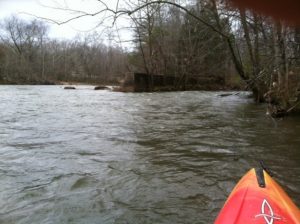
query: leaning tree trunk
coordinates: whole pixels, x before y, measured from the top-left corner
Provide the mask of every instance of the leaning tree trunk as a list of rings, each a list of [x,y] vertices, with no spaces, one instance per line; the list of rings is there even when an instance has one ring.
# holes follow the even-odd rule
[[[244,16],[241,21],[244,26],[245,36],[248,48],[248,52],[251,59],[251,63],[253,67],[252,71],[252,75],[247,72],[244,67],[241,59],[239,50],[236,46],[235,40],[232,34],[228,33],[222,37],[226,42],[228,46],[231,56],[232,60],[237,71],[240,77],[244,80],[248,87],[252,90],[254,98],[256,102],[265,102],[264,94],[267,90],[264,84],[264,82],[260,82],[257,78],[259,73],[258,64],[259,62],[254,59],[259,59],[253,55],[253,48],[251,43],[249,31],[246,22],[245,11],[240,17]],[[212,9],[214,13],[217,25],[220,32],[223,32],[223,27],[222,27],[216,3],[216,0],[211,0],[212,5]]]

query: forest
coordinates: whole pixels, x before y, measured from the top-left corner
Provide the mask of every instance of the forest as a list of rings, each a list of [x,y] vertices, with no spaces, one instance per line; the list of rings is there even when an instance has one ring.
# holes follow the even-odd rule
[[[132,42],[132,48],[128,50],[117,44],[108,45],[103,43],[96,32],[67,41],[59,41],[48,37],[48,26],[46,21],[35,19],[26,21],[14,16],[1,20],[0,43],[0,77],[1,83],[12,84],[53,84],[65,81],[72,81],[89,83],[113,84],[118,85],[123,83],[127,73],[140,72],[150,75],[157,74],[164,76],[175,76],[179,82],[178,87],[192,77],[201,80],[201,87],[212,80],[216,80],[217,84],[233,88],[237,87],[252,91],[255,102],[269,102],[269,114],[279,116],[296,111],[300,101],[299,88],[300,56],[300,28],[290,26],[282,21],[275,21],[270,17],[242,8],[233,7],[227,2],[216,0],[196,0],[183,2],[175,1],[159,1],[139,0],[124,9],[110,10],[103,1],[98,2],[104,6],[104,10],[112,12],[117,20],[118,16],[126,14],[131,18]],[[92,16],[88,13],[81,16]]]
[[[120,49],[102,44],[97,41],[97,33],[90,34],[83,37],[78,36],[75,40],[65,41],[61,41],[49,39],[48,34],[48,27],[46,23],[39,20],[25,21],[13,16],[3,21],[2,24],[0,52],[0,77],[3,83],[22,84],[53,84],[62,81],[66,81],[89,82],[93,83],[102,82],[106,83],[115,82],[125,69],[125,62],[126,56]]]

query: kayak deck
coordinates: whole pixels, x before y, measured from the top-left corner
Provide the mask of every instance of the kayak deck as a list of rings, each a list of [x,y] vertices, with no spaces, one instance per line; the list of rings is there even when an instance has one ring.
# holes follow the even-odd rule
[[[215,222],[215,224],[278,224],[300,224],[300,211],[284,191],[269,175],[265,170],[261,170],[261,175],[252,168],[239,182],[233,190],[226,202]]]

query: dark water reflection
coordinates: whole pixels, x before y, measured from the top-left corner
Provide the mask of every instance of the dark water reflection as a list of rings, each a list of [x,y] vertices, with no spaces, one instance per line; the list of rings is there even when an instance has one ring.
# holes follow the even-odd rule
[[[66,91],[58,86],[0,86],[0,223],[151,223],[212,223],[227,197],[238,180],[247,170],[256,165],[259,159],[263,159],[273,171],[277,179],[299,206],[300,199],[300,118],[291,117],[278,121],[274,121],[264,115],[265,106],[255,104],[245,97],[246,93],[222,98],[213,92],[189,92],[138,94],[126,94],[103,91],[92,91],[92,87],[82,87],[75,91]]]

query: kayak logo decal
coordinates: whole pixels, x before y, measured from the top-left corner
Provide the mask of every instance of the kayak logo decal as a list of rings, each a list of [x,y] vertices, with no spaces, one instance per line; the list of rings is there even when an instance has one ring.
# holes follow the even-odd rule
[[[266,222],[266,224],[273,224],[275,220],[281,220],[282,218],[274,216],[274,213],[272,208],[269,203],[266,199],[264,199],[261,206],[261,214],[256,215],[255,218],[262,217],[263,217]]]

